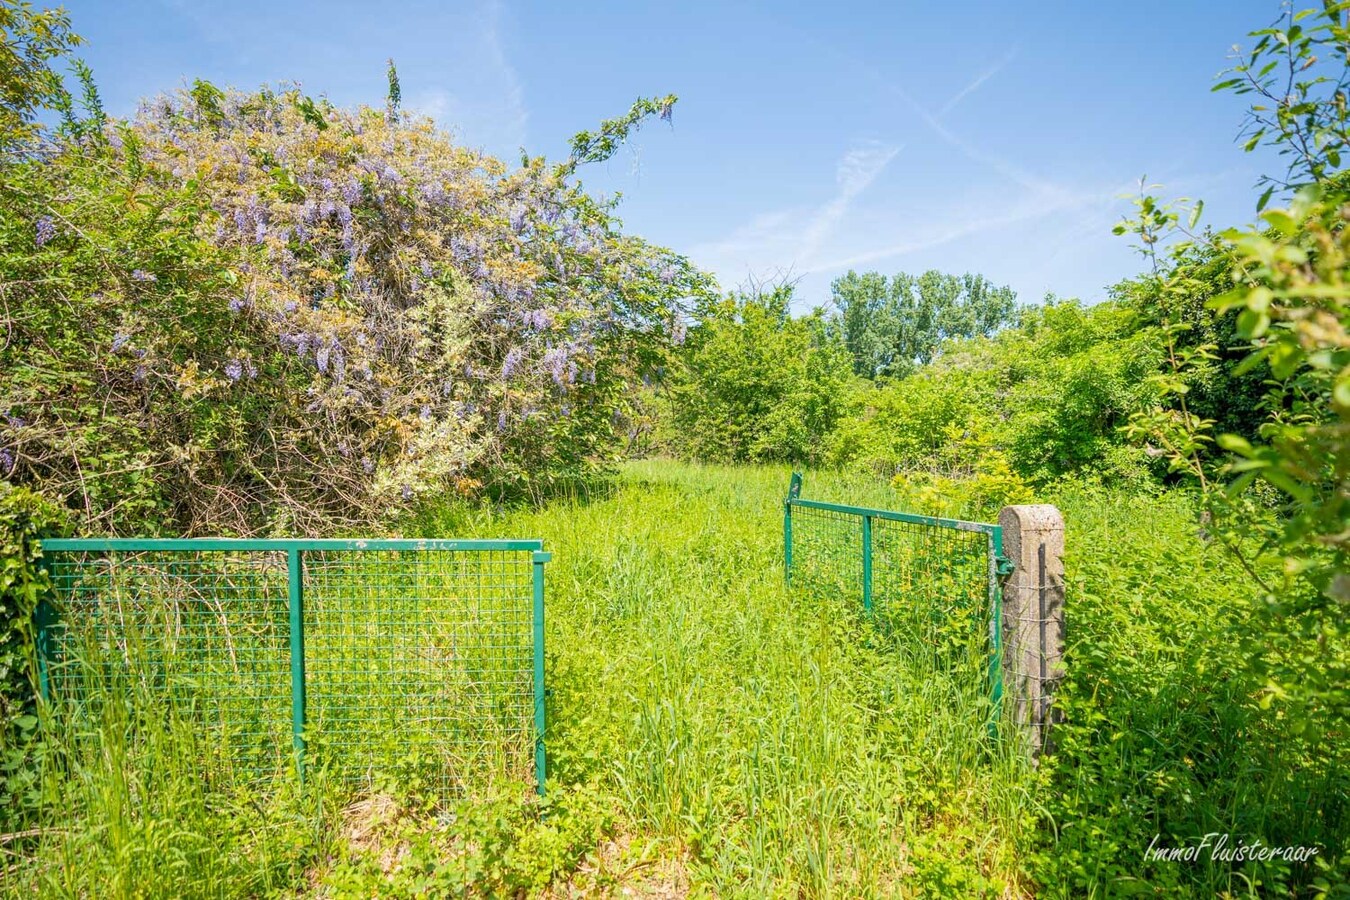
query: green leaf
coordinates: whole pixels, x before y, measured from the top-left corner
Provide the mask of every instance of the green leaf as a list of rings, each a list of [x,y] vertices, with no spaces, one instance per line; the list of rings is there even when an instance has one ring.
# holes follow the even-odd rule
[[[1297,233],[1298,224],[1290,214],[1284,210],[1277,209],[1265,211],[1261,216],[1283,236],[1288,237]]]
[[[1237,320],[1237,327],[1240,334],[1245,338],[1254,339],[1258,338],[1265,334],[1270,324],[1269,314],[1248,308],[1240,313]]]

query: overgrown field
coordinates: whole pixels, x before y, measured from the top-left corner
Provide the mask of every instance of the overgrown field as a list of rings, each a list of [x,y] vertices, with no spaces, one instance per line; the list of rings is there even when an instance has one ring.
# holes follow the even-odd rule
[[[1124,499],[1084,485],[1057,496],[1069,522],[1072,658],[1063,757],[1034,772],[1013,747],[991,744],[979,712],[953,702],[949,684],[867,623],[848,599],[793,595],[782,584],[781,507],[787,469],[631,463],[613,488],[521,512],[450,504],[408,528],[429,536],[540,536],[554,555],[548,574],[549,804],[540,810],[525,784],[502,783],[444,809],[397,777],[354,795],[318,781],[303,795],[286,779],[264,792],[235,791],[203,780],[191,734],[109,726],[97,751],[78,758],[66,777],[48,779],[42,836],[11,841],[7,888],[18,896],[419,896],[632,891],[653,896],[1003,896],[1108,894],[1132,887],[1203,896],[1279,885],[1287,873],[1142,861],[1151,837],[1232,830],[1278,843],[1320,841],[1332,866],[1346,830],[1334,798],[1346,796],[1343,769],[1251,716],[1242,680],[1224,676],[1238,646],[1219,639],[1241,607],[1217,554],[1202,545],[1186,502],[1170,497]],[[905,502],[883,484],[808,473],[810,496],[892,506]],[[1306,820],[1309,809],[1327,817],[1318,827]]]

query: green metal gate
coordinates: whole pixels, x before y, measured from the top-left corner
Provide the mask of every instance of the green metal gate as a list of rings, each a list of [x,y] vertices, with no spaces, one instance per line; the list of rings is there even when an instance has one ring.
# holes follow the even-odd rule
[[[42,542],[43,559],[55,589],[54,604],[39,610],[37,629],[40,690],[56,715],[70,721],[95,715],[99,705],[141,695],[201,733],[206,766],[233,777],[257,778],[316,765],[340,778],[354,780],[413,770],[423,784],[451,796],[486,769],[524,774],[531,767],[541,794],[545,784],[544,567],[550,557],[538,540],[422,540],[50,539]]]
[[[999,715],[1003,693],[1001,577],[1007,573],[1000,526],[802,499],[802,475],[794,473],[784,505],[784,546],[785,576],[789,585],[857,597],[864,612],[908,633],[915,643],[929,648],[937,661],[952,664],[959,654],[979,653],[980,668],[992,705],[991,727]]]

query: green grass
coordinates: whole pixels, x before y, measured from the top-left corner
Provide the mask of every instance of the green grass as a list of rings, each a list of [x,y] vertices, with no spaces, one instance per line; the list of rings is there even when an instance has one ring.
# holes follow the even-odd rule
[[[1101,491],[1065,488],[1056,497],[1068,519],[1073,727],[1064,733],[1073,754],[1034,771],[1013,745],[989,742],[984,697],[934,667],[933,659],[861,615],[855,598],[785,590],[781,558],[782,501],[788,469],[699,467],[660,461],[630,464],[612,487],[529,511],[443,506],[406,529],[425,536],[541,537],[554,556],[547,573],[550,795],[541,809],[524,780],[494,779],[467,799],[442,809],[396,772],[360,792],[317,777],[301,793],[288,778],[259,793],[202,780],[199,762],[210,749],[187,726],[129,727],[154,699],[134,696],[52,764],[44,835],[11,842],[7,891],[48,896],[433,896],[568,893],[744,896],[1107,896],[1135,889],[1178,895],[1247,894],[1250,872],[1142,866],[1142,853],[1154,831],[1266,829],[1263,838],[1296,837],[1299,811],[1316,810],[1319,841],[1344,841],[1332,800],[1345,794],[1340,758],[1305,752],[1252,713],[1242,683],[1197,680],[1197,671],[1230,660],[1222,632],[1242,607],[1241,581],[1195,536],[1189,507],[1179,498],[1118,498]],[[891,508],[903,505],[885,484],[810,473],[807,496]],[[1296,793],[1297,773],[1319,759],[1319,781]],[[1262,872],[1266,891],[1293,876]]]

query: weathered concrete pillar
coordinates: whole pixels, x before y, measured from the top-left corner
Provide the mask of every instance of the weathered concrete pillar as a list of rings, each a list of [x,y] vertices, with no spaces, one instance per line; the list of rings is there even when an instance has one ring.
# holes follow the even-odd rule
[[[1015,720],[1029,733],[1033,753],[1039,754],[1050,740],[1049,727],[1056,716],[1051,704],[1055,688],[1063,674],[1064,526],[1062,514],[1052,505],[1019,505],[1006,507],[1000,513],[1004,553],[1015,567],[1003,587],[1004,670],[1007,695],[1013,704]]]

